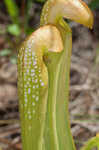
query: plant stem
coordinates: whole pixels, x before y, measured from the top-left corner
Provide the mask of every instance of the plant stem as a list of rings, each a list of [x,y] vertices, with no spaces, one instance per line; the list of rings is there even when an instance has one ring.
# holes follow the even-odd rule
[[[48,89],[48,94],[47,111],[46,116],[45,131],[45,135],[44,139],[46,144],[45,145],[45,149],[48,150],[52,150],[50,149],[57,150],[75,150],[75,147],[73,142],[71,133],[70,128],[69,118],[68,113],[68,109],[69,91],[69,85],[70,67],[71,49],[72,42],[71,37],[71,33],[67,33],[66,36],[66,38],[64,46],[64,51],[60,54],[53,54],[55,53],[48,54],[49,62],[51,63],[47,63],[49,80]]]
[[[95,136],[97,137],[94,137],[88,140],[85,144],[81,149],[82,150],[90,150],[95,147],[97,147],[97,150],[99,149],[99,137]]]

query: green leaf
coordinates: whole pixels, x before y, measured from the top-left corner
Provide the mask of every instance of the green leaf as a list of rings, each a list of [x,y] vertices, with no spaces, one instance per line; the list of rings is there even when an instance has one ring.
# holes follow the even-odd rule
[[[99,7],[99,0],[92,0],[92,1],[89,5],[90,8],[94,10],[94,9],[98,9]]]
[[[97,134],[96,137],[94,137],[88,140],[85,144],[86,145],[82,147],[81,150],[93,150],[91,149],[97,147],[97,150],[99,150],[99,136]]]
[[[43,3],[47,0],[35,0],[38,2],[42,2]]]
[[[16,24],[10,24],[12,25],[8,25],[7,31],[11,34],[15,36],[19,36],[21,32],[20,27]]]
[[[16,64],[17,63],[17,59],[16,55],[14,55],[10,57],[10,61],[12,64]]]
[[[33,33],[35,31],[33,30],[35,29],[31,28],[28,27],[25,31],[26,34],[29,35]]]
[[[19,18],[18,20],[19,13],[19,10],[14,0],[4,0],[6,6],[9,14],[11,18],[14,23],[18,23]]]
[[[9,49],[2,49],[4,50],[0,51],[0,56],[7,56],[11,54],[11,50]]]
[[[64,50],[60,53],[49,52],[44,56],[46,56],[44,60],[48,70],[49,83],[48,86],[48,93],[47,106],[45,124],[44,137],[45,149],[48,150],[76,150],[74,145],[70,129],[70,125],[68,117],[68,112],[69,92],[69,81],[70,67],[71,49],[72,45],[72,41],[71,36],[72,38],[71,30],[67,24],[63,21],[61,23],[62,30],[63,32],[61,33],[64,33],[63,39],[64,37]],[[63,31],[63,28],[64,29],[66,30]],[[66,33],[66,37],[65,35]]]

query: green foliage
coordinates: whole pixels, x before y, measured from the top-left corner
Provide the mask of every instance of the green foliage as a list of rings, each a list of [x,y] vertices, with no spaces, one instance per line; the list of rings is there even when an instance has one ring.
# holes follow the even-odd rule
[[[19,14],[19,10],[14,0],[4,0],[6,6],[9,14],[14,24],[15,22],[15,24],[18,23],[19,23],[19,18],[18,20]]]
[[[94,9],[98,9],[99,7],[99,0],[92,0],[92,1],[89,5],[90,8],[94,10]]]
[[[16,55],[12,54],[12,50],[10,49],[4,49],[0,51],[0,56],[4,57],[5,56],[10,56],[9,59],[10,57],[10,61],[12,64],[16,64],[17,63],[17,59]]]
[[[27,2],[25,6],[25,14],[24,27],[26,33],[28,33],[29,27],[29,22],[30,16],[30,12],[33,2],[32,0],[27,0]]]
[[[34,32],[34,29],[29,27],[28,26],[25,30],[25,32],[28,36],[29,35],[33,32]]]
[[[8,25],[7,30],[9,33],[15,36],[19,36],[21,32],[20,27],[16,24],[10,24],[12,25]]]
[[[92,150],[92,148],[96,148],[97,146],[98,149],[96,150],[99,150],[99,140],[99,136],[95,136],[97,137],[94,137],[88,140],[83,148],[80,149],[83,150]]]
[[[11,54],[11,50],[9,49],[4,49],[0,51],[0,56],[7,56]]]
[[[12,55],[10,58],[10,62],[13,64],[17,64],[17,59],[16,55]]]
[[[34,0],[28,0],[26,1],[22,0],[20,9],[19,9],[17,4],[15,0],[4,0],[9,16],[10,16],[13,23],[14,24],[8,25],[7,31],[11,34],[15,36],[19,36],[21,32],[21,27],[23,31],[23,28],[25,33],[25,34],[29,35],[30,34],[35,30],[30,27],[29,26],[29,21],[31,17],[30,11],[33,5],[34,4]],[[23,21],[20,21],[20,17],[19,12],[23,12],[22,17],[23,17]],[[36,2],[40,3],[46,1],[44,0],[35,0],[35,2]],[[21,10],[22,9],[24,10]]]
[[[42,2],[40,3],[47,1],[45,0],[36,0],[38,2]]]

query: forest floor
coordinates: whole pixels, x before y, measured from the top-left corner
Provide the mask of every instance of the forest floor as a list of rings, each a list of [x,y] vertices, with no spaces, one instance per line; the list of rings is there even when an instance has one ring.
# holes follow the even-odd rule
[[[95,21],[93,30],[90,30],[86,28],[81,25],[74,23],[71,22],[70,25],[72,27],[73,37],[73,45],[71,63],[71,71],[70,94],[70,101],[69,106],[71,122],[71,128],[73,136],[74,137],[77,148],[77,150],[79,150],[82,145],[90,138],[96,135],[99,131],[99,44],[98,46],[99,40],[99,10],[95,11],[94,10]],[[2,148],[2,150],[21,150],[20,124],[19,117],[18,101],[17,90],[17,65],[12,63],[10,60],[9,56],[0,56],[0,148]],[[7,38],[8,35],[4,35],[0,36],[0,51],[5,48],[9,48],[9,42]],[[2,18],[2,15],[0,15],[0,19],[2,23],[0,21],[0,25],[3,27],[1,28],[5,27],[6,23],[7,21],[8,23],[8,19],[5,15],[5,18]],[[16,40],[15,37],[11,37],[11,38],[13,42]],[[14,48],[12,54],[13,52],[16,56],[16,48],[14,51]]]

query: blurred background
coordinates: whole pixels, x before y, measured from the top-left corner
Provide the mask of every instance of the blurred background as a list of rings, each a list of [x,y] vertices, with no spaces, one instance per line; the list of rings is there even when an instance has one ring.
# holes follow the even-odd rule
[[[39,27],[41,10],[46,0],[0,0],[0,150],[21,150],[21,141],[20,132],[19,113],[18,105],[17,86],[17,51],[20,44],[27,36],[33,32]],[[94,15],[94,26],[92,30],[87,29],[81,25],[73,22],[69,22],[72,29],[73,35],[73,44],[71,68],[70,96],[70,104],[69,106],[72,131],[75,141],[78,150],[84,143],[86,141],[91,137],[95,136],[99,131],[99,0],[84,0],[89,6],[92,10]]]

